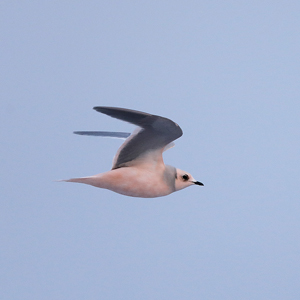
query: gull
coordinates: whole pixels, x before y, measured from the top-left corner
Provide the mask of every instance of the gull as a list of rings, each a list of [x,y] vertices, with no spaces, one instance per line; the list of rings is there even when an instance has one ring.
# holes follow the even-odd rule
[[[195,180],[192,175],[175,167],[164,164],[162,155],[164,151],[174,146],[173,141],[181,137],[183,133],[179,125],[169,119],[159,116],[139,111],[115,107],[98,106],[93,109],[108,116],[128,122],[138,127],[131,133],[121,132],[93,131],[74,131],[75,134],[106,137],[125,138],[125,142],[119,148],[113,160],[113,165],[110,171],[90,176],[78,178],[73,178],[61,181],[89,184],[96,187],[110,190],[123,195],[135,197],[147,198],[151,198],[164,196],[192,185],[196,185],[203,186],[203,183]]]

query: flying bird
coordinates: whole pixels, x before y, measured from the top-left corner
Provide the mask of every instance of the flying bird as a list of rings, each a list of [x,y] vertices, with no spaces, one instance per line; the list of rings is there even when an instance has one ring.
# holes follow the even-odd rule
[[[164,196],[192,185],[196,185],[203,186],[203,183],[195,180],[192,175],[175,167],[164,164],[162,155],[164,151],[174,146],[173,141],[181,137],[183,133],[179,125],[169,119],[163,117],[142,112],[123,108],[99,106],[93,109],[108,116],[122,120],[138,126],[132,133],[118,132],[94,131],[74,131],[75,134],[107,137],[126,138],[125,142],[119,148],[113,160],[113,165],[110,171],[91,176],[70,179],[61,181],[83,183],[88,184],[93,186],[110,190],[120,194],[134,197],[151,198]]]

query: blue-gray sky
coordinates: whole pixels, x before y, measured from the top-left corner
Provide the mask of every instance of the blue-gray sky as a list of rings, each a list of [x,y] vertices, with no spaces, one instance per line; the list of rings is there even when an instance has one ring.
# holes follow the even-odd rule
[[[1,38],[1,107],[0,111],[1,139],[1,210],[1,275],[0,298],[29,300],[103,299],[158,300],[181,299],[273,299],[299,299],[300,259],[300,190],[299,186],[300,120],[300,4],[296,1],[88,1],[2,1],[0,8]],[[108,170],[121,141],[72,135],[73,130],[133,130],[132,126],[93,111],[92,107],[101,105],[125,107],[165,116],[179,123],[185,133],[164,156],[166,163],[188,171],[198,180],[204,183],[204,187],[193,186],[163,198],[149,199],[131,198],[86,185],[52,182],[57,179],[91,175]]]

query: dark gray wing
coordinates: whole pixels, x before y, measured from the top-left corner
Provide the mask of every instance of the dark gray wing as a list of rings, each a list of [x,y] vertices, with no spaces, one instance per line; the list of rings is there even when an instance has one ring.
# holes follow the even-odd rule
[[[102,106],[93,108],[97,111],[107,115],[133,124],[142,128],[139,131],[131,135],[123,144],[120,148],[113,167],[115,169],[123,166],[127,163],[132,161],[148,152],[163,149],[166,145],[183,135],[181,128],[176,123],[169,119],[155,115],[133,110],[114,107],[105,107]]]
[[[83,135],[95,136],[108,137],[119,138],[123,138],[123,139],[128,137],[129,135],[130,137],[130,133],[122,132],[116,132],[98,131],[75,131],[74,134]]]

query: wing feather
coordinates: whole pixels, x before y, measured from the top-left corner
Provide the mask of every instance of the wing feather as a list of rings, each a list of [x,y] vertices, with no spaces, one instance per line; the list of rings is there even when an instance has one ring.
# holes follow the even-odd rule
[[[115,169],[130,164],[131,166],[134,160],[150,153],[150,152],[154,152],[158,155],[149,155],[153,160],[155,156],[158,159],[162,159],[162,153],[164,148],[170,143],[184,134],[178,124],[169,119],[162,117],[138,111],[114,107],[105,107],[102,106],[93,108],[97,111],[107,115],[130,123],[138,126],[141,128],[128,137],[119,149],[115,157],[112,169]]]
[[[98,131],[75,131],[74,134],[83,135],[96,136],[107,137],[118,138],[125,139],[130,136],[130,133],[122,132],[116,132]]]

